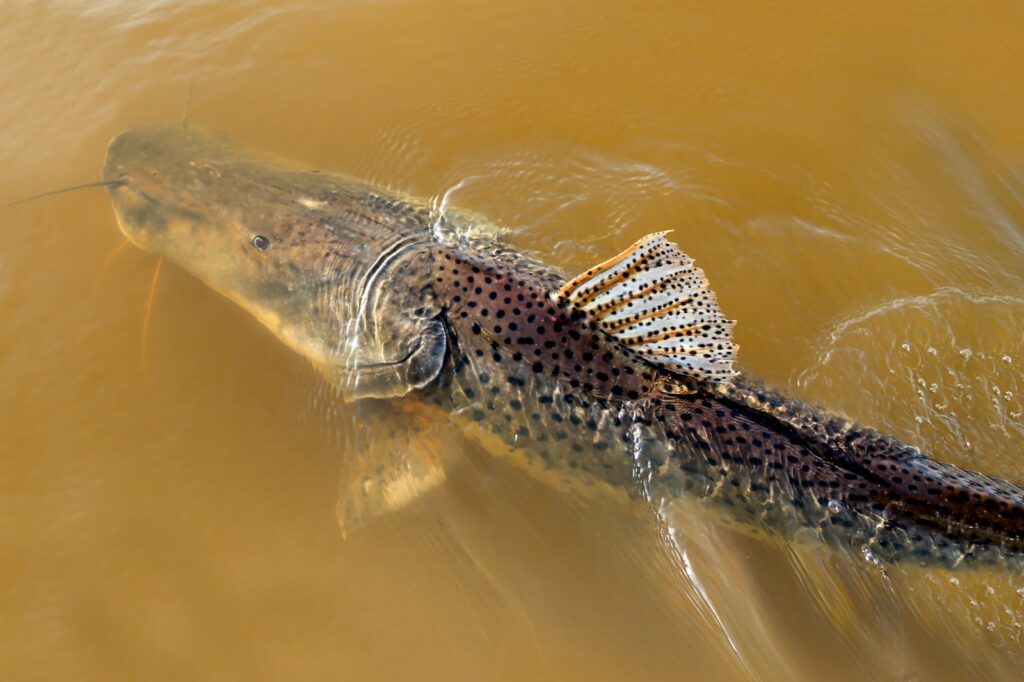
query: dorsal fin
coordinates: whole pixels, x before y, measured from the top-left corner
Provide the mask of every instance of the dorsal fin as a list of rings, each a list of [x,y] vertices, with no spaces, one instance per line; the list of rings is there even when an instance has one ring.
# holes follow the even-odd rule
[[[555,298],[584,313],[604,331],[651,363],[709,382],[723,382],[736,374],[732,367],[738,347],[732,342],[732,328],[735,322],[724,317],[701,269],[695,266],[693,260],[664,237],[669,232],[659,232],[645,236],[621,253],[572,279],[555,294]]]

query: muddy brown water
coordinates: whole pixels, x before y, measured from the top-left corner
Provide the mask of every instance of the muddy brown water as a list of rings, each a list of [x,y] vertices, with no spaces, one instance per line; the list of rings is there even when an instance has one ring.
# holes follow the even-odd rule
[[[98,177],[106,142],[119,131],[143,123],[179,120],[193,78],[190,119],[284,156],[478,212],[506,227],[505,239],[575,273],[649,232],[666,228],[706,271],[727,314],[737,319],[741,369],[970,468],[1022,482],[1024,442],[1024,15],[1015,3],[746,3],[326,2],[269,3],[31,2],[0,1],[0,203]],[[1024,575],[876,566],[808,543],[789,546],[737,534],[686,503],[662,519],[636,506],[555,491],[439,423],[434,428],[458,447],[462,460],[444,487],[342,539],[335,510],[347,460],[373,455],[374,436],[359,435],[357,411],[335,403],[309,368],[243,312],[169,264],[164,264],[142,334],[155,260],[122,244],[104,191],[86,190],[0,210],[0,673],[2,679],[335,679],[1019,679],[1024,673]]]

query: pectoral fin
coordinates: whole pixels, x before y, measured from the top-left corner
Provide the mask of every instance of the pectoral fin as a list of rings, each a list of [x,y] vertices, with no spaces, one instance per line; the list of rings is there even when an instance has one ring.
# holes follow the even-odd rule
[[[355,440],[344,454],[337,512],[341,533],[346,536],[383,515],[403,508],[444,483],[447,478],[446,470],[461,448],[452,440],[458,436],[452,432],[446,421],[431,408],[418,403],[370,401],[359,406]]]

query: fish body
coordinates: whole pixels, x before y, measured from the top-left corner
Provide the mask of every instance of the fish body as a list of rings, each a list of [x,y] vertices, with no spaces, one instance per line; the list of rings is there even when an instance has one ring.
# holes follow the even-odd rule
[[[670,371],[644,362],[582,317],[551,300],[565,282],[557,273],[500,250],[466,246],[461,249],[436,248],[430,257],[438,297],[451,303],[444,313],[452,350],[444,376],[421,395],[493,434],[538,467],[562,476],[589,476],[661,505],[684,496],[703,498],[727,511],[733,519],[792,539],[812,529],[828,542],[883,561],[909,561],[955,566],[965,561],[998,561],[1023,549],[1024,499],[1020,487],[936,461],[900,441],[783,396],[740,375],[725,385],[696,385]]]
[[[611,260],[569,281],[554,269],[492,241],[465,236],[472,219],[457,214],[439,215],[425,204],[345,178],[267,159],[202,131],[159,127],[127,132],[112,142],[104,172],[122,231],[141,248],[167,256],[252,312],[288,345],[310,359],[347,400],[383,399],[419,401],[441,409],[470,433],[491,440],[543,475],[596,482],[661,506],[682,497],[702,498],[737,522],[791,539],[811,533],[834,545],[878,561],[907,561],[948,566],[994,562],[1019,563],[1024,550],[1024,488],[931,459],[914,447],[776,393],[732,369],[731,322],[721,316],[701,272],[659,234],[645,239]]]

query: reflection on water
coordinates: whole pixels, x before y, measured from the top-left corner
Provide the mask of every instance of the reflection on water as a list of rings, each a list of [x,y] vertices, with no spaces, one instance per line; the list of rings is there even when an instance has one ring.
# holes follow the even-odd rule
[[[667,228],[706,271],[737,329],[742,369],[963,465],[1022,481],[1024,290],[1024,98],[1016,84],[1024,64],[1023,17],[1015,10],[899,5],[749,7],[677,3],[638,12],[630,3],[281,3],[214,4],[15,2],[2,6],[0,202],[97,177],[105,144],[116,132],[143,122],[180,120],[190,79],[196,79],[190,118],[273,151],[485,215],[508,241],[572,272],[650,232]],[[438,420],[425,422],[414,447],[455,457],[447,478],[413,503],[367,519],[341,540],[337,516],[357,499],[345,482],[400,445],[356,408],[337,404],[310,370],[242,312],[170,265],[161,273],[142,355],[142,321],[155,261],[121,243],[103,192],[83,190],[0,211],[0,580],[0,668],[5,679],[498,678],[697,678],[704,679],[1017,678],[1023,665],[1024,577],[991,571],[949,572],[877,565],[806,542],[784,545],[732,530],[687,501],[662,510],[549,488]]]

